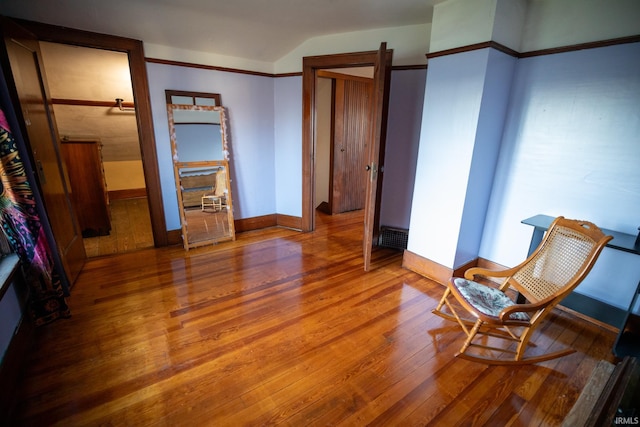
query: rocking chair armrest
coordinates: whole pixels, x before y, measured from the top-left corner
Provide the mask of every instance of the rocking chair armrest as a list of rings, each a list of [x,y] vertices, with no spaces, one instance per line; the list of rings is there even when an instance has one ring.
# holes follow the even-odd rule
[[[548,305],[549,301],[544,300],[536,303],[516,304],[505,308],[499,313],[499,318],[504,321],[509,319],[511,314],[515,312],[535,312],[539,310]]]
[[[475,276],[494,277],[508,277],[514,274],[517,270],[517,268],[511,268],[503,270],[491,270],[479,267],[473,267],[466,270],[464,275],[465,279],[469,280],[473,280]]]

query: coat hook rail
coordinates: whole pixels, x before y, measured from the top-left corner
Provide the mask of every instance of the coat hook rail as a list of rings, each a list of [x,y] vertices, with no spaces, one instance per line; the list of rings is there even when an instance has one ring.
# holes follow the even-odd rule
[[[135,106],[134,108],[133,103],[131,103],[131,106],[125,106],[124,100],[121,98],[116,98],[115,100],[117,105],[121,112],[122,111],[135,111]]]

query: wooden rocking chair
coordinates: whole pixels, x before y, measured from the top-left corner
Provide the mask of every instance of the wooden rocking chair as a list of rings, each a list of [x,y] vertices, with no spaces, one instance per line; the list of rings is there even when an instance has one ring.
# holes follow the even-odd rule
[[[521,265],[502,271],[493,271],[475,267],[466,271],[463,278],[451,278],[442,298],[433,313],[449,320],[457,321],[468,337],[456,356],[489,364],[516,364],[535,363],[571,354],[576,350],[568,349],[525,358],[525,351],[536,328],[551,310],[577,286],[588,274],[602,250],[613,236],[607,236],[593,223],[557,217],[553,222],[539,246]],[[449,299],[451,294],[474,319],[469,320],[460,316]],[[504,278],[502,284],[497,287],[473,281],[477,276],[487,278]],[[505,293],[510,287],[527,300],[518,304]],[[491,336],[506,345],[499,347],[488,345]],[[485,356],[497,352],[498,357]],[[444,306],[448,308],[449,312],[443,311]],[[512,343],[517,343],[514,351]]]

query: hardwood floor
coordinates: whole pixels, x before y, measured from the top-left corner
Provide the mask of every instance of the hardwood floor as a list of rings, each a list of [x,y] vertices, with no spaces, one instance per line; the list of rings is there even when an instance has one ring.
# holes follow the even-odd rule
[[[89,237],[83,239],[86,254],[89,258],[133,251],[141,249],[154,247],[153,236],[147,198],[140,198],[111,200],[109,205],[111,213],[111,233],[105,236]]]
[[[558,310],[534,339],[540,349],[571,344],[578,352],[560,359],[521,367],[489,366],[453,357],[464,339],[457,326],[432,314],[444,287],[401,267],[402,253],[387,249],[374,249],[372,271],[364,273],[361,252],[362,213],[318,217],[316,232],[303,233],[277,228],[239,234],[237,241],[185,252],[181,247],[150,249],[88,260],[69,299],[73,317],[40,329],[36,347],[29,359],[27,372],[17,397],[13,426],[76,425],[180,426],[313,425],[555,426],[561,424],[599,360],[612,360],[613,333]]]

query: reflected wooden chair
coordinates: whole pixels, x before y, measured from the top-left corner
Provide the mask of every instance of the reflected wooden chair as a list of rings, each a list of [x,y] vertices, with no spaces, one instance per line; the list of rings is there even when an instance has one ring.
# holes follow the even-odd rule
[[[459,352],[456,356],[489,364],[518,364],[535,363],[571,354],[576,350],[568,348],[553,352],[528,356],[524,355],[527,348],[534,345],[530,340],[535,330],[556,305],[560,302],[587,276],[605,245],[612,237],[606,235],[593,223],[559,217],[554,220],[537,249],[522,263],[512,268],[500,271],[493,271],[475,267],[466,271],[463,278],[451,278],[442,298],[433,313],[459,323],[467,337]],[[509,294],[517,291],[524,301],[518,304]],[[496,286],[491,285],[493,278],[503,279],[502,283]]]
[[[227,207],[226,197],[228,193],[226,181],[226,173],[224,168],[219,168],[215,175],[215,183],[213,191],[205,193],[202,197],[201,205],[201,209],[203,212],[209,207],[213,209],[213,212],[217,212]]]

